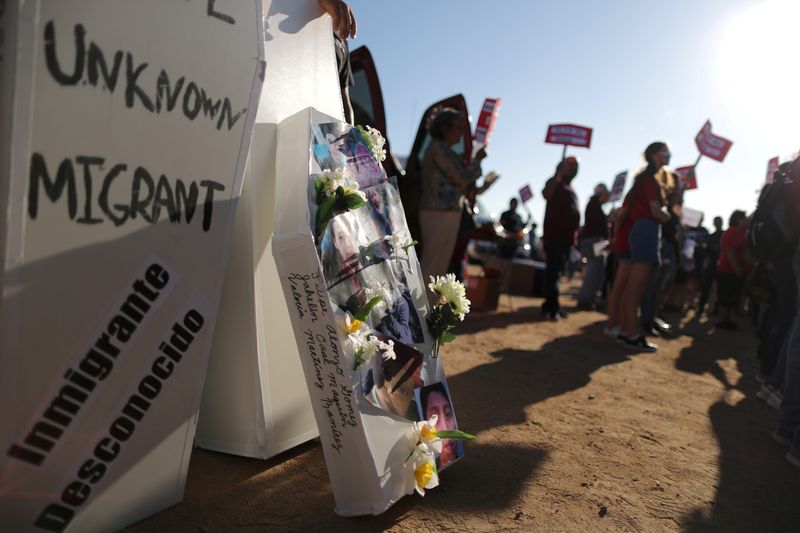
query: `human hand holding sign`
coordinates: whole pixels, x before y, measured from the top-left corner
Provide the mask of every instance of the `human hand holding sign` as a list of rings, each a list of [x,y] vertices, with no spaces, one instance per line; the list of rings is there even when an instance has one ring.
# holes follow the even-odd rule
[[[342,0],[318,0],[319,7],[332,17],[332,23],[334,32],[343,40],[356,37],[357,26],[355,18],[349,6]]]

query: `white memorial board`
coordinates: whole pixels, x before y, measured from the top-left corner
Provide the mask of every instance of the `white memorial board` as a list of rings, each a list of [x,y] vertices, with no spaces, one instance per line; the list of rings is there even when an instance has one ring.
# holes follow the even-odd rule
[[[278,129],[276,194],[278,201],[273,250],[319,432],[339,515],[379,514],[417,487],[414,422],[437,415],[436,431],[458,430],[440,357],[435,357],[426,287],[409,234],[396,183],[387,177],[374,155],[378,150],[365,133],[309,108],[281,122]],[[446,438],[436,456],[436,465],[442,469],[464,455],[462,442]],[[333,186],[342,176],[346,183],[328,192],[324,183]],[[347,193],[357,184],[358,193]]]
[[[317,429],[291,329],[288,310],[283,299],[271,248],[276,198],[275,152],[277,125],[283,119],[311,105],[341,120],[343,113],[337,74],[330,17],[322,15],[317,0],[293,0],[289,2],[265,2],[267,73],[262,91],[242,193],[235,221],[231,256],[224,282],[219,321],[216,329],[197,433],[197,445],[204,448],[258,458],[268,458],[317,436]]]
[[[3,293],[0,323],[0,522],[6,530],[92,531],[117,529],[182,499],[235,211],[264,73],[263,32],[260,1],[208,0],[137,1],[107,0],[41,0],[16,3],[13,75],[3,69],[3,102],[9,90],[13,101],[13,146],[3,158],[1,183],[10,183],[0,228],[4,234]]]

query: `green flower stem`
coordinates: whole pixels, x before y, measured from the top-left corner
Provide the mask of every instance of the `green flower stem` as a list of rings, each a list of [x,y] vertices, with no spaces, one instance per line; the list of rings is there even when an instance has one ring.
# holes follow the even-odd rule
[[[444,430],[438,431],[437,429],[436,436],[441,439],[460,440],[473,440],[476,438],[474,435],[470,434],[457,430]]]

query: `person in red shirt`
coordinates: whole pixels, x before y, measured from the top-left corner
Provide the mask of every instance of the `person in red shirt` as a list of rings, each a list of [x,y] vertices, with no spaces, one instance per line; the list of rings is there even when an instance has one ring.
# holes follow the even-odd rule
[[[658,348],[646,340],[640,330],[637,318],[637,311],[643,294],[649,283],[654,267],[660,262],[660,225],[669,220],[662,192],[656,177],[660,173],[667,172],[666,166],[671,156],[668,145],[663,142],[654,142],[647,147],[644,154],[647,166],[636,175],[633,186],[626,196],[616,220],[615,250],[620,260],[609,302],[609,320],[606,332],[617,337],[618,341],[627,347],[640,351],[653,352]]]
[[[729,227],[722,236],[721,245],[721,251],[717,266],[718,299],[719,303],[719,320],[715,326],[719,328],[733,330],[739,325],[730,318],[732,310],[739,302],[746,277],[749,271],[749,263],[747,259],[747,229],[748,219],[744,211],[736,210],[731,215],[729,221]]]

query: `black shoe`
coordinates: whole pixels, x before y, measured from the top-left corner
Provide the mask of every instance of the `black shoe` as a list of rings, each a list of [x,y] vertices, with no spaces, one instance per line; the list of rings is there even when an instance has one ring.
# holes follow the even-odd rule
[[[559,309],[559,310],[555,311],[559,318],[564,319],[566,319],[568,315],[563,309]]]
[[[716,323],[715,326],[716,328],[723,329],[731,331],[735,331],[738,327],[737,323],[730,320],[726,320]]]
[[[617,339],[621,344],[627,348],[640,352],[646,352],[651,353],[657,351],[657,345],[648,342],[642,335],[638,335],[634,338],[630,338],[623,334],[619,334]]]

